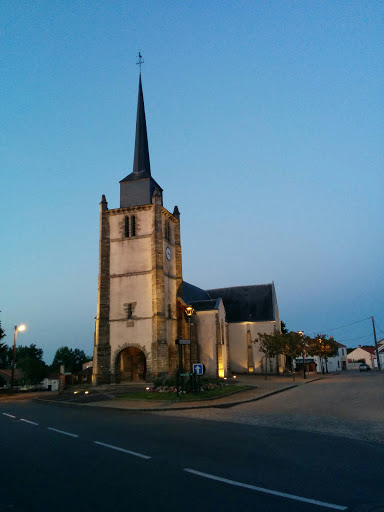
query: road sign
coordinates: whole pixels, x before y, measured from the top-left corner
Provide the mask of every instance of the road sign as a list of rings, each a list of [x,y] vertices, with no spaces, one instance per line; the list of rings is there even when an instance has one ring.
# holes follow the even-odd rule
[[[193,373],[195,373],[197,375],[203,375],[204,373],[204,365],[201,363],[196,363],[198,364],[193,364]]]
[[[189,373],[180,373],[179,375],[183,377],[189,376],[193,374]]]
[[[186,339],[176,339],[176,344],[183,345],[189,345],[191,343],[190,340]]]

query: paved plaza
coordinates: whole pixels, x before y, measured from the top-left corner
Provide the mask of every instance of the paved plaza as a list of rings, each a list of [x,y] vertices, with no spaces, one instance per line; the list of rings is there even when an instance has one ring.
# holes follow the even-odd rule
[[[327,375],[323,378],[309,383],[305,386],[301,385],[258,401],[241,404],[227,409],[218,409],[212,408],[184,411],[168,411],[157,414],[163,414],[212,420],[307,431],[348,437],[363,440],[384,443],[384,373],[372,372],[365,373],[351,372],[337,374]],[[252,376],[241,379],[243,381],[260,379],[260,386],[264,385],[261,378]]]

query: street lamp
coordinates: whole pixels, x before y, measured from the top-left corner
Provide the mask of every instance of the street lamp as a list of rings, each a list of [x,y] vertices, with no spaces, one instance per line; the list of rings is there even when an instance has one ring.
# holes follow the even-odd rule
[[[322,340],[320,337],[318,340],[320,344],[320,351],[321,365],[322,373],[324,376],[324,367],[323,356],[325,348],[322,342]]]
[[[14,375],[15,363],[16,353],[16,349],[17,331],[21,332],[25,331],[26,327],[23,323],[19,326],[15,326],[14,329],[14,337],[13,356],[12,366],[11,377],[11,390],[13,393],[14,381]]]
[[[191,306],[187,306],[185,310],[186,315],[188,316],[189,324],[189,330],[190,350],[189,348],[190,356],[190,368],[191,390],[192,392],[194,387],[193,384],[193,374],[192,357],[192,353],[191,332],[191,318],[194,313],[194,308]]]
[[[303,354],[303,374],[305,380],[306,378],[306,371],[305,358],[306,354],[304,345],[304,341],[302,344]],[[303,339],[304,333],[303,331],[298,331],[299,336]]]

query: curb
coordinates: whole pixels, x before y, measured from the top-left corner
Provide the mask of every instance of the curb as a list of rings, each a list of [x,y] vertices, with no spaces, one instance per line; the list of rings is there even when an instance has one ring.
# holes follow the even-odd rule
[[[212,408],[228,408],[243,404],[257,401],[300,386],[297,384],[293,384],[283,388],[265,393],[262,395],[252,398],[246,400],[220,404],[215,404],[191,406],[186,405],[172,408],[168,407],[152,408],[141,408],[117,407],[89,406],[91,407],[134,412],[158,412],[171,411],[188,410]],[[87,407],[90,405],[71,402],[47,400],[36,398],[35,401],[41,401],[51,403]],[[308,384],[323,379],[323,377],[319,377],[306,382],[302,384]]]

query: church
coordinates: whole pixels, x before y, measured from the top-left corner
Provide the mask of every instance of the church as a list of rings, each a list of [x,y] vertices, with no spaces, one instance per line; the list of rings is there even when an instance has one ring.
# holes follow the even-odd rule
[[[280,320],[274,283],[204,290],[183,281],[180,213],[177,205],[171,213],[163,205],[163,189],[153,178],[151,172],[141,73],[139,83],[133,168],[131,173],[120,181],[120,208],[109,209],[106,197],[102,196],[100,205],[99,267],[97,309],[95,324],[93,367],[93,381],[95,385],[136,381],[151,381],[156,378],[174,376],[180,366],[179,356],[181,352],[183,369],[189,371],[194,363],[204,363],[206,377],[226,377],[236,373],[249,373],[271,371],[258,347],[257,333],[272,333],[276,330],[280,331]],[[188,342],[180,347],[176,341],[181,339]]]

